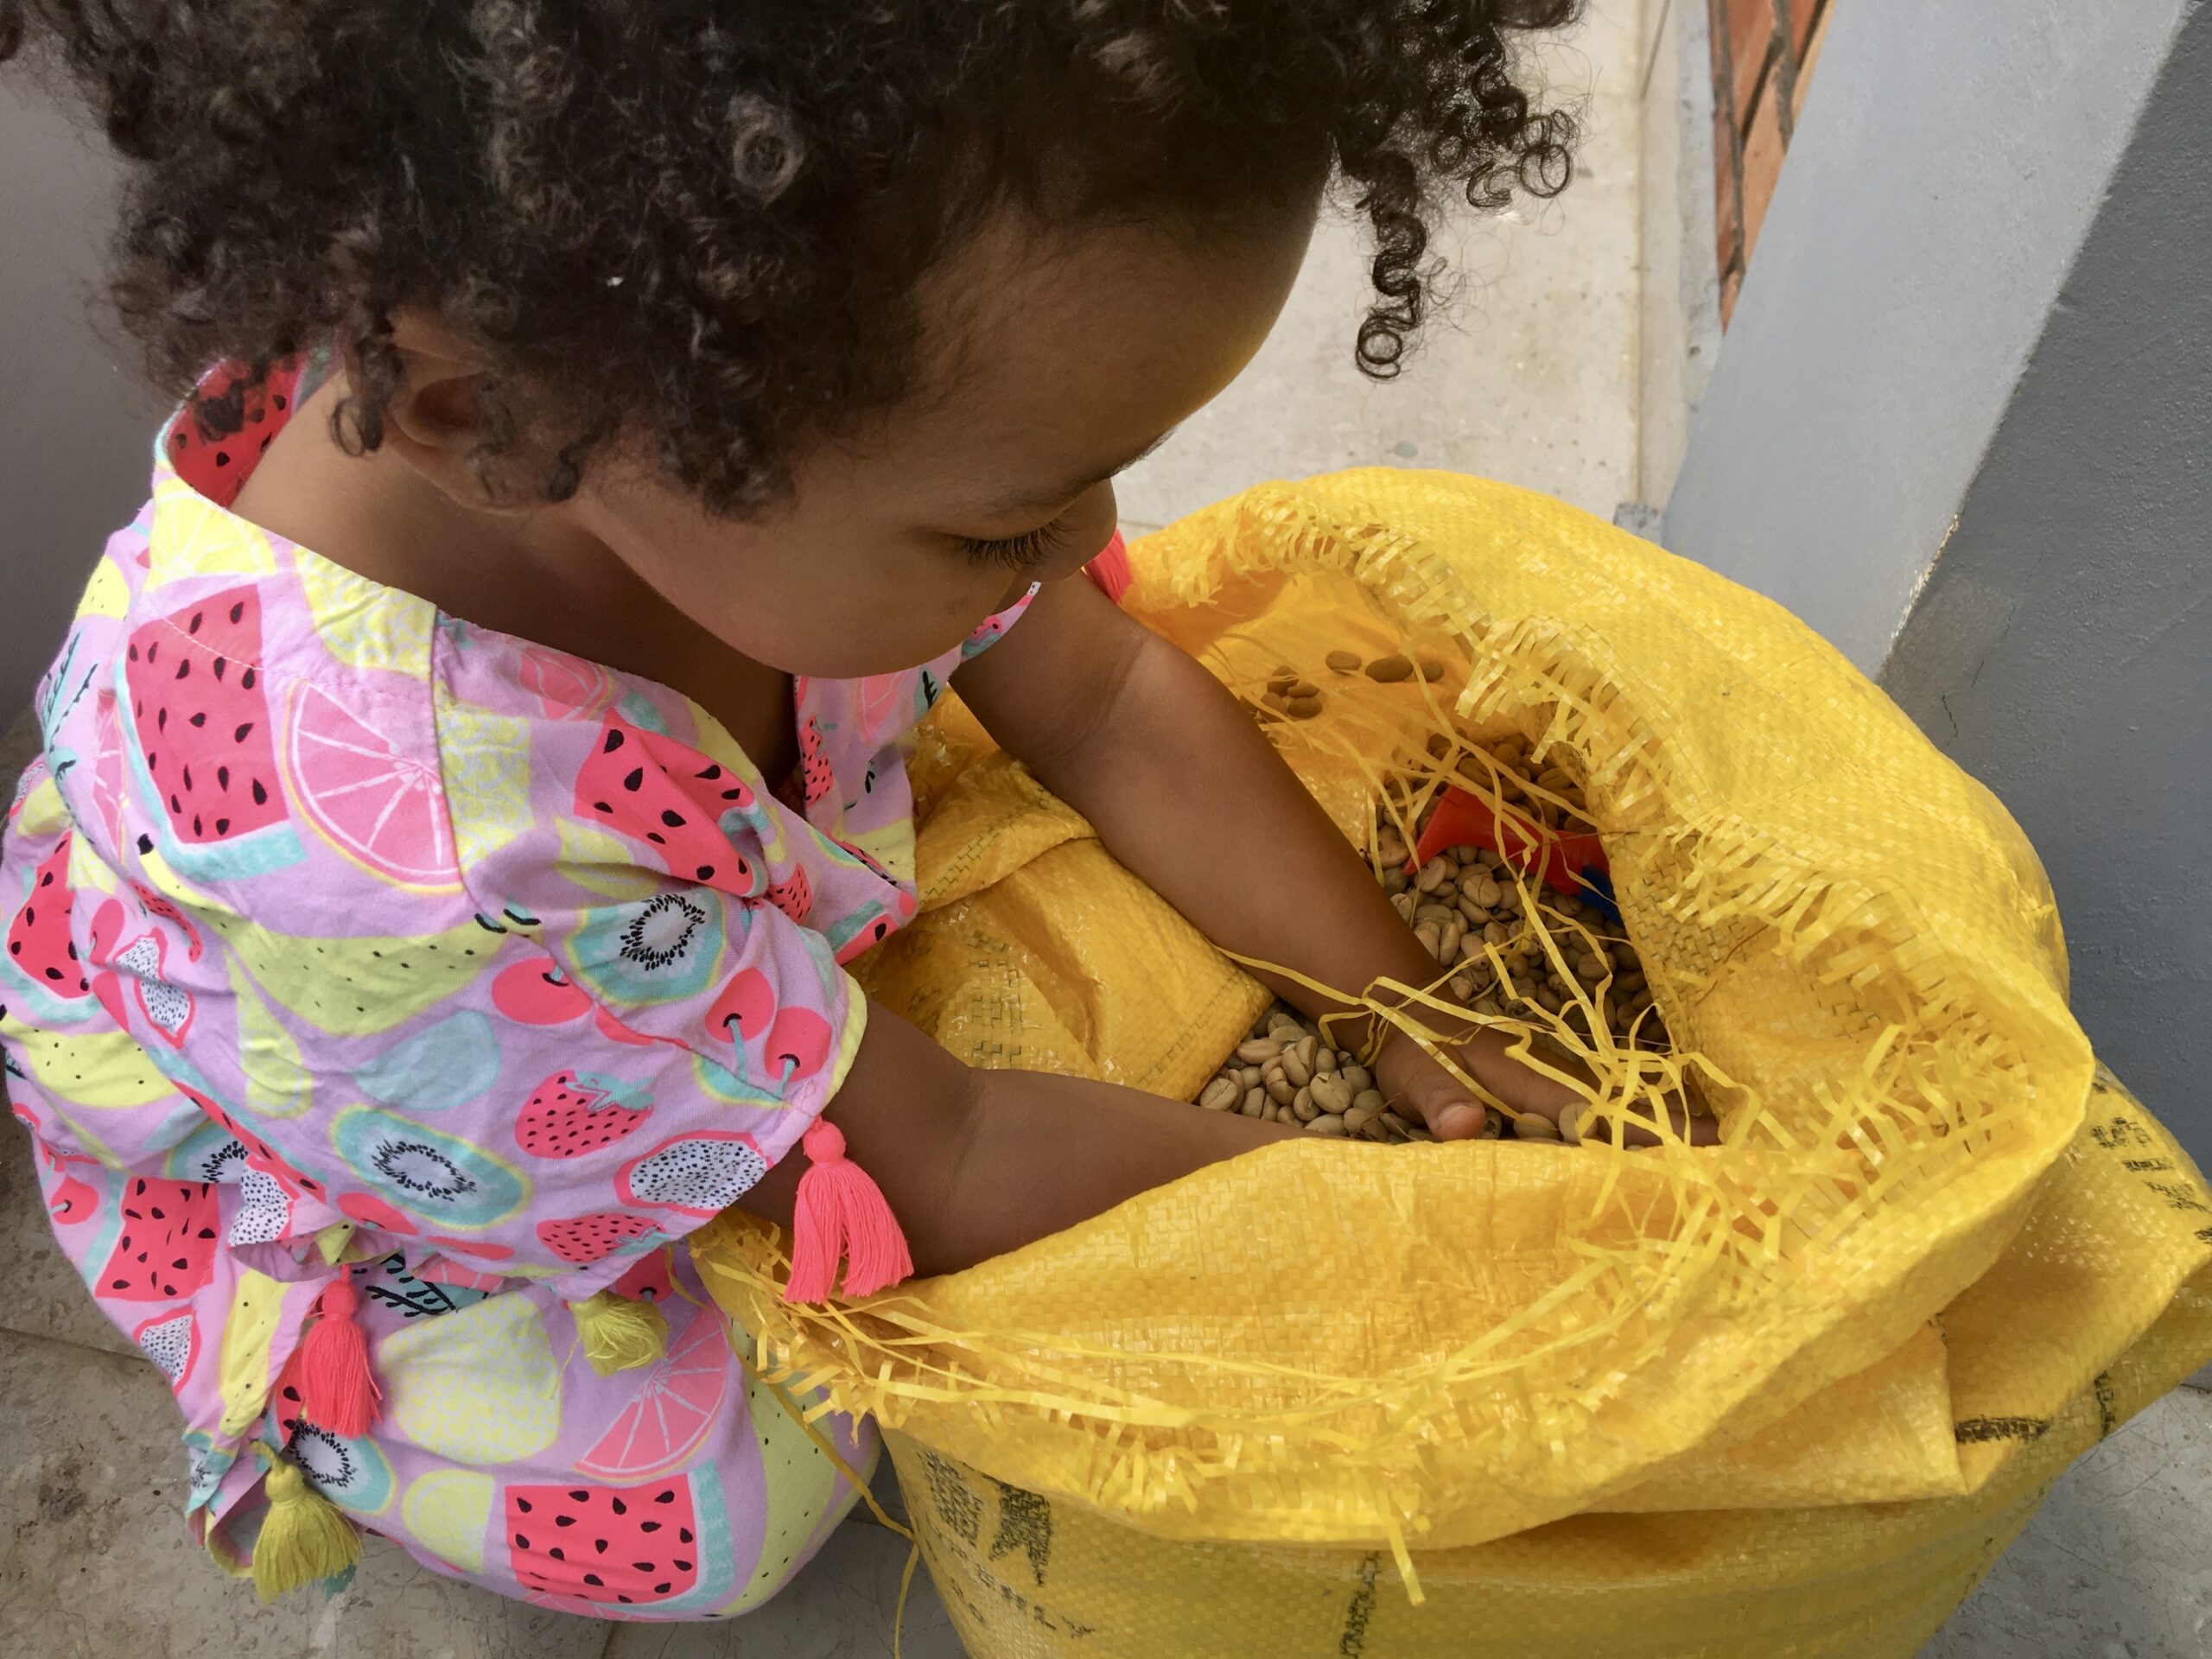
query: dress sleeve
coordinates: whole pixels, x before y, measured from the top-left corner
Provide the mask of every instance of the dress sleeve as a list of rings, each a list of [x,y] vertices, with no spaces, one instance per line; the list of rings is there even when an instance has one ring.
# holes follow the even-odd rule
[[[574,1299],[614,1280],[638,1253],[694,1229],[733,1204],[798,1143],[842,1084],[865,1030],[866,998],[836,961],[827,939],[785,913],[791,896],[769,878],[786,856],[777,809],[740,757],[722,760],[612,710],[599,721],[529,721],[529,810],[505,826],[456,820],[457,838],[477,849],[462,874],[479,915],[511,936],[491,988],[505,1047],[534,1050],[505,1069],[542,1079],[503,1138],[523,1154],[533,1181],[528,1236],[512,1241],[540,1271],[560,1268],[559,1292]],[[496,758],[467,754],[466,722],[448,722],[443,739],[448,777]]]
[[[1015,623],[1025,614],[1040,590],[1042,583],[1033,582],[1016,601],[984,620],[954,652],[948,653],[931,665],[941,683],[962,665],[997,643]]]

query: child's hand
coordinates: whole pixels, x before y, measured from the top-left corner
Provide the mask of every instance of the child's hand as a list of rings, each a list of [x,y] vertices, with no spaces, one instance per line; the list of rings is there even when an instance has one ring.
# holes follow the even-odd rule
[[[1230,694],[1182,651],[1121,612],[1086,580],[1048,582],[1005,640],[959,671],[953,682],[991,733],[1047,786],[1088,818],[1116,855],[1285,1000],[1316,1017],[1344,1014],[1342,1001],[1313,987],[1425,987],[1437,976],[1437,964],[1396,912],[1368,868]],[[1379,1089],[1443,1140],[1480,1135],[1487,1112],[1450,1073],[1409,1039],[1393,1033],[1374,1068]],[[1497,1099],[1555,1121],[1566,1106],[1589,1097],[1512,1059],[1503,1033],[1481,1029],[1456,1046],[1456,1062]],[[1698,1145],[1717,1138],[1710,1120],[1689,1120],[1687,1136]],[[1629,1144],[1652,1144],[1656,1135],[1630,1123]],[[1346,1041],[1364,1040],[1356,1023]]]
[[[1416,1116],[1440,1141],[1471,1139],[1482,1134],[1488,1111],[1443,1065],[1404,1033],[1394,1031],[1383,1044],[1374,1069],[1377,1087],[1402,1116]],[[1532,1112],[1556,1122],[1564,1109],[1586,1100],[1587,1096],[1528,1066],[1510,1053],[1514,1040],[1497,1029],[1480,1029],[1454,1046],[1452,1057],[1465,1073],[1516,1112]],[[1668,1111],[1675,1134],[1699,1146],[1714,1143],[1719,1128],[1712,1119],[1691,1116],[1679,1103],[1669,1102]],[[1632,1147],[1656,1144],[1656,1132],[1630,1122],[1626,1142]],[[1558,1071],[1583,1076],[1581,1068],[1562,1058],[1551,1062]]]

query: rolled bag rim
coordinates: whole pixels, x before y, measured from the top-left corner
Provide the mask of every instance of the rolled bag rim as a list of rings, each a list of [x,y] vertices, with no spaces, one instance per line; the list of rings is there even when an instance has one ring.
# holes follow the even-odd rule
[[[2064,1007],[2062,957],[2046,950],[2044,971],[2004,982],[2002,1012],[2044,1058],[2033,1090],[2044,1109],[2005,1155],[1968,1163],[1939,1194],[1949,1224],[1942,1243],[1917,1255],[1884,1249],[1878,1224],[1830,1242],[1824,1281],[1857,1285],[1856,1302],[1772,1303],[1744,1338],[1766,1357],[1704,1377],[1703,1411],[1637,1423],[1634,1446],[1617,1447],[1602,1479],[1588,1478],[1602,1435],[1578,1440],[1573,1490],[1521,1490],[1520,1502],[1472,1513],[1440,1512],[1395,1471],[1346,1470],[1330,1502],[1317,1503],[1310,1471],[1278,1504],[1194,1503],[1205,1481],[1148,1479],[1117,1403],[1091,1416],[1078,1401],[1058,1398],[1039,1418],[1089,1444],[1045,1468],[1030,1451],[1011,1456],[1001,1435],[974,1431],[974,1401],[931,1400],[859,1355],[884,1351],[847,1343],[891,1302],[822,1315],[782,1310],[758,1292],[773,1285],[773,1242],[757,1233],[731,1244],[752,1289],[716,1274],[717,1294],[811,1386],[826,1385],[839,1409],[869,1411],[998,1478],[1166,1535],[1198,1539],[1361,1543],[1407,1530],[1418,1548],[1478,1543],[1603,1503],[1687,1459],[1754,1432],[1828,1384],[1874,1362],[1987,1269],[2017,1230],[2039,1181],[2080,1123],[2094,1069],[2088,1045]],[[1132,545],[1135,582],[1125,602],[1141,617],[1198,603],[1236,579],[1268,580],[1297,565],[1348,575],[1411,631],[1445,632],[1456,616],[1471,659],[1480,645],[1465,623],[1484,614],[1459,572],[1379,507],[1363,512],[1371,486],[1402,487],[1406,475],[1374,468],[1294,485],[1264,485]],[[1825,643],[1769,601],[1561,505],[1510,487],[1451,478],[1439,487],[1479,501],[1503,533],[1540,545],[1527,509],[1565,516],[1606,556],[1576,567],[1588,599],[1626,559],[1643,560],[1696,600],[1758,610],[1787,648],[1889,709],[1898,741],[1926,742]],[[1994,996],[1980,957],[1942,954],[1944,916],[1923,899],[1908,915],[1955,1005]],[[1055,1243],[1047,1240],[951,1279],[908,1288],[910,1303],[998,1274],[1027,1273]],[[1637,869],[1651,833],[1631,824],[1607,835],[1625,904],[1640,903]],[[1779,849],[1759,846],[1740,811],[1694,827],[1774,861]],[[1238,1161],[1325,1157],[1336,1148],[1289,1145]],[[1264,1441],[1277,1425],[1258,1412],[1240,1421],[1246,1446]],[[1051,1343],[1052,1332],[999,1331],[989,1347]],[[1414,1159],[1490,1156],[1469,1148],[1421,1148]],[[1473,679],[1457,702],[1463,716],[1482,701]],[[1867,903],[1881,890],[1868,883],[1855,898]],[[986,1415],[1004,1425],[1002,1399]]]

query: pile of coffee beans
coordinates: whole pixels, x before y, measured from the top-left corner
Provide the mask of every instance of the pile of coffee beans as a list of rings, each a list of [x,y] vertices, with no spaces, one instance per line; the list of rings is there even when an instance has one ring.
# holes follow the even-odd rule
[[[1279,665],[1268,679],[1264,693],[1257,704],[1248,704],[1260,720],[1278,719],[1306,720],[1316,717],[1325,705],[1326,695],[1321,687],[1287,665]],[[1393,683],[1411,679],[1417,672],[1423,680],[1433,683],[1441,679],[1446,671],[1442,663],[1427,658],[1418,662],[1402,655],[1391,655],[1365,663],[1355,653],[1338,651],[1328,652],[1324,660],[1332,674],[1342,677],[1361,672],[1380,683]]]
[[[1316,1024],[1279,1002],[1264,1015],[1197,1098],[1200,1107],[1298,1125],[1318,1135],[1389,1141],[1433,1139],[1425,1128],[1390,1109],[1370,1072],[1350,1051],[1334,1047]]]
[[[1589,832],[1581,786],[1558,766],[1530,767],[1527,743],[1513,738],[1484,747],[1439,737],[1429,744],[1430,770],[1414,780],[1393,779],[1377,817],[1372,849],[1376,879],[1440,969],[1432,990],[1492,1020],[1525,1025],[1538,1046],[1562,1053],[1551,1033],[1560,1027],[1587,1041],[1599,1021],[1613,1046],[1666,1052],[1672,1043],[1637,950],[1607,906],[1541,886],[1488,848],[1456,845],[1416,866],[1407,838],[1422,834],[1442,783],[1459,780],[1554,834]],[[1299,1125],[1318,1135],[1395,1142],[1433,1139],[1421,1123],[1394,1110],[1354,1052],[1334,1046],[1318,1024],[1279,1001],[1264,1014],[1197,1097],[1201,1107]],[[1335,673],[1363,672],[1382,683],[1441,674],[1440,666],[1394,656],[1363,664],[1350,652],[1330,652],[1326,664]],[[1269,684],[1266,708],[1278,717],[1308,718],[1319,709],[1320,690],[1284,668]],[[1513,1120],[1511,1133],[1522,1139],[1579,1141],[1579,1109],[1570,1109],[1559,1124],[1529,1113]],[[1492,1112],[1486,1135],[1501,1135],[1500,1114]]]

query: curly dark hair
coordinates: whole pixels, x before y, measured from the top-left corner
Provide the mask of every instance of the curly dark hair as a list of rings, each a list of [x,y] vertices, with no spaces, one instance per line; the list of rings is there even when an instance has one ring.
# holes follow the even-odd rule
[[[356,450],[376,447],[400,371],[390,318],[401,307],[426,308],[484,346],[496,367],[479,385],[512,444],[524,417],[553,499],[574,492],[587,456],[616,433],[642,440],[713,510],[743,514],[778,498],[797,442],[898,401],[913,377],[915,278],[994,207],[1015,201],[1047,223],[1131,208],[1205,214],[1258,198],[1328,156],[1372,230],[1374,300],[1357,336],[1360,365],[1380,378],[1395,373],[1431,295],[1428,218],[1449,194],[1484,210],[1565,188],[1573,122],[1522,85],[1512,32],[1566,23],[1578,0],[0,0],[0,60],[24,48],[68,69],[133,171],[117,240],[111,300],[162,387],[180,391],[218,360],[265,368],[314,342],[336,340],[359,364],[340,434]]]

